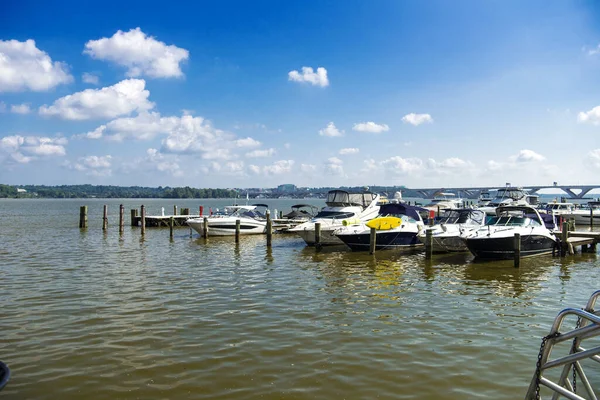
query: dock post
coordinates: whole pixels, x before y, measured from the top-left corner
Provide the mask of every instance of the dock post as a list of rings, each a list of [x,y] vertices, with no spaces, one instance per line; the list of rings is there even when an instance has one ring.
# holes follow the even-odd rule
[[[169,220],[170,240],[171,239],[173,239],[174,235],[174,223],[175,225],[174,218],[175,220],[174,216],[171,216]]]
[[[283,219],[283,211],[279,211],[279,219]]]
[[[203,206],[199,206],[199,216],[202,217],[203,213]]]
[[[175,215],[176,217],[177,213],[177,205],[174,205],[174,210],[173,215]]]
[[[141,235],[144,236],[145,234],[146,223],[145,219],[146,213],[145,207],[143,204],[141,207]]]
[[[121,204],[119,210],[119,233],[123,233],[124,231],[124,206],[125,205]]]
[[[315,223],[315,236],[314,240],[315,244],[315,247],[319,250],[321,246],[321,224],[322,223],[319,222]]]
[[[562,224],[561,239],[561,257],[562,257],[566,256],[568,245],[568,241],[567,243],[568,237],[568,228],[569,224],[567,220],[563,218]]]
[[[370,243],[369,252],[371,255],[375,254],[376,246],[376,229],[372,227],[370,229]]]
[[[593,228],[594,224],[594,209],[591,205],[590,207],[590,227]]]
[[[267,222],[266,226],[267,242],[267,246],[269,249],[272,245],[272,222],[269,209],[268,211],[267,209],[266,216]]]
[[[240,231],[241,221],[238,219],[236,219],[235,230],[235,242],[238,243],[239,243],[240,237]]]
[[[520,234],[515,232],[514,237],[513,245],[514,253],[514,266],[515,268],[519,268],[520,266],[521,252],[521,241]]]
[[[131,226],[133,227],[137,226],[137,223],[136,218],[138,214],[138,210],[136,209],[132,209],[130,210],[131,220]]]
[[[107,205],[104,205],[103,212],[103,231],[106,231],[108,226],[108,210]]]
[[[426,259],[431,259],[433,254],[433,233],[432,229],[427,229],[426,232],[425,248],[426,252]]]
[[[439,219],[440,213],[440,206],[437,206],[437,212],[436,217],[438,217]]]
[[[208,219],[209,218],[205,217],[203,219],[203,236],[206,240],[208,237]]]
[[[80,209],[80,215],[79,224],[79,228],[87,228],[87,206],[81,206]]]

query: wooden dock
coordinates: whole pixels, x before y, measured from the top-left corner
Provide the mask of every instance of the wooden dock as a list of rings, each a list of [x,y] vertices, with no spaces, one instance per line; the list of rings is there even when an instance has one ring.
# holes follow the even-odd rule
[[[179,227],[187,226],[187,220],[193,218],[197,218],[202,217],[197,214],[195,215],[177,215],[145,216],[145,223],[146,227],[169,227],[170,225],[171,218],[173,218],[174,226]],[[141,226],[141,216],[137,216],[132,217],[132,226]]]

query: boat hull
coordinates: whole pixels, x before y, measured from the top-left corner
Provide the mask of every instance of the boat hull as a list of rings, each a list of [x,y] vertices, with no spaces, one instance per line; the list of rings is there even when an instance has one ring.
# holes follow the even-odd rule
[[[396,231],[391,230],[389,231],[380,231],[376,233],[376,244],[375,248],[379,250],[410,247],[416,247],[424,245],[419,240],[416,232]],[[340,234],[337,236],[340,240],[354,251],[366,251],[370,249],[370,232],[368,231],[364,233]]]
[[[230,220],[226,218],[208,218],[208,236],[233,236],[236,232],[236,220]],[[240,235],[263,234],[266,232],[266,222],[261,221],[240,219]],[[188,220],[188,225],[202,236],[203,234],[203,220]]]
[[[334,227],[321,228],[320,233],[320,245],[343,245],[344,243],[338,237],[333,234],[334,230],[339,228],[339,226]],[[305,241],[308,246],[315,246],[315,230],[313,226],[313,229],[293,230],[292,232],[296,234]]]
[[[506,237],[483,237],[467,238],[465,241],[469,250],[475,257],[483,259],[512,259],[514,256],[514,236],[508,236]],[[521,235],[521,256],[524,257],[551,253],[556,245],[556,241],[545,235]]]

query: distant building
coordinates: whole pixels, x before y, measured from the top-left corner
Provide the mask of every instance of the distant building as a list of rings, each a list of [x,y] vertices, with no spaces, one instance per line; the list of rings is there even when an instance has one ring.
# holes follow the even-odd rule
[[[17,193],[25,193],[28,191],[25,189],[21,188],[17,188]]]
[[[295,185],[291,184],[282,184],[277,187],[277,191],[283,193],[290,193],[295,192],[297,191],[297,187]]]

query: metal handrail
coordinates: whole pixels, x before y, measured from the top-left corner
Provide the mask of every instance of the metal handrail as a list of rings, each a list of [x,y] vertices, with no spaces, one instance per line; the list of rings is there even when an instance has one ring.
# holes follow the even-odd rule
[[[536,370],[529,386],[525,399],[527,400],[539,398],[539,387],[544,386],[553,391],[552,400],[557,399],[562,396],[574,400],[586,399],[576,393],[574,385],[568,379],[571,372],[580,381],[588,399],[598,400],[596,395],[580,363],[581,360],[589,359],[600,363],[600,346],[587,349],[581,347],[581,342],[586,339],[600,335],[600,311],[595,311],[596,302],[600,295],[600,289],[590,296],[585,309],[567,308],[558,313],[552,325],[549,335],[543,338]],[[551,360],[549,358],[555,345],[569,340],[574,340],[570,351],[567,355]],[[565,319],[571,316],[577,316],[577,323],[574,329],[564,332],[559,332]],[[562,367],[562,372],[558,380],[554,381],[543,376],[544,372],[548,369]]]

